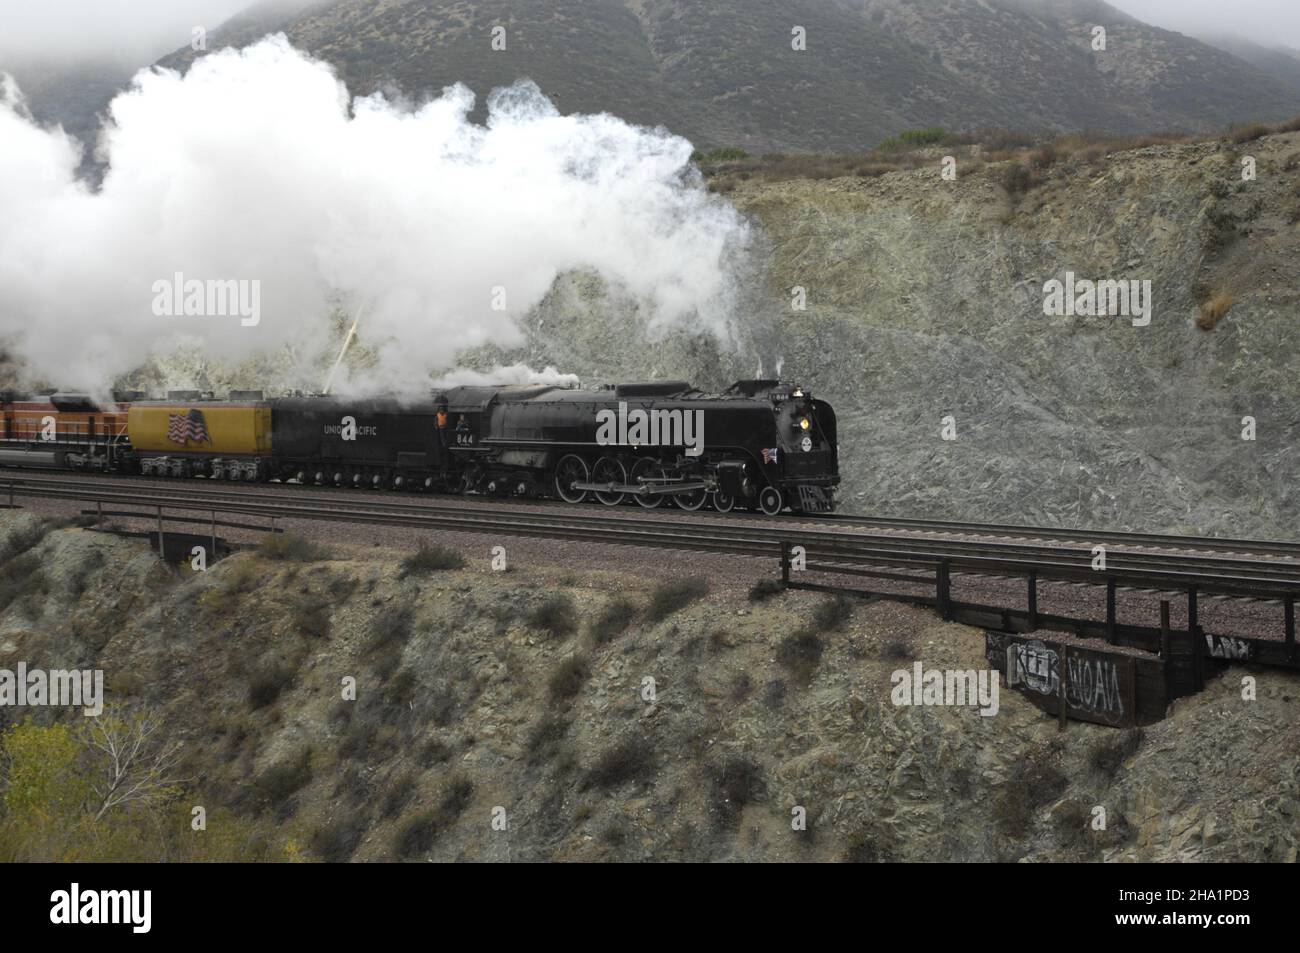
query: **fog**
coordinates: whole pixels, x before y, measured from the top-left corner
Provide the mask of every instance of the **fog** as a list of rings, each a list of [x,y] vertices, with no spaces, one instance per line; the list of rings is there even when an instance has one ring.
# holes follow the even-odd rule
[[[1108,0],[1112,5],[1137,18],[1153,25],[1192,35],[1235,34],[1269,47],[1284,45],[1300,50],[1300,0],[1236,0],[1230,3],[1223,0]]]
[[[235,12],[250,6],[248,0],[0,0],[0,68],[10,61],[27,62],[34,60],[57,64],[86,59],[109,59],[141,66],[191,42],[192,30],[198,25],[210,31]]]

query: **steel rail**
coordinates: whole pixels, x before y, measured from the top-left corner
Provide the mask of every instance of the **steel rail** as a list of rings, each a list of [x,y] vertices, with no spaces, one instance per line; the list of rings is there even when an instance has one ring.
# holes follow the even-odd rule
[[[484,533],[535,536],[770,557],[780,544],[804,546],[808,559],[830,565],[912,567],[994,575],[1038,575],[1044,579],[1101,583],[1110,578],[1131,588],[1196,587],[1207,594],[1242,595],[1254,598],[1280,598],[1300,592],[1300,567],[1231,559],[1214,560],[1185,554],[1111,554],[1104,572],[1091,569],[1091,554],[992,541],[940,541],[810,530],[784,525],[743,526],[732,522],[708,523],[587,515],[576,508],[559,513],[523,513],[490,507],[475,508],[359,500],[356,506],[322,507],[310,501],[216,491],[163,493],[150,489],[105,488],[92,484],[53,486],[47,481],[33,481],[22,493],[36,497],[143,507],[142,519],[152,519],[159,509],[235,513],[283,519],[319,520]]]

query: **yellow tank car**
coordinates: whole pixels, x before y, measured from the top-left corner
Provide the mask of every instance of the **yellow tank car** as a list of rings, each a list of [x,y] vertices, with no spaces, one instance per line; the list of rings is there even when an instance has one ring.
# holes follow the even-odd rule
[[[127,429],[132,448],[138,453],[200,454],[206,457],[248,456],[269,456],[272,448],[272,414],[270,405],[263,402],[233,403],[203,402],[185,403],[170,401],[158,403],[140,402],[132,404],[128,412]]]

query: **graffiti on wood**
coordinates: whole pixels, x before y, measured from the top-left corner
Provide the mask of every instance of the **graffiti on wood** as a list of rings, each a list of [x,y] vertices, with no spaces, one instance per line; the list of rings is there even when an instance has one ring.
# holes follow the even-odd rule
[[[1210,655],[1216,658],[1234,660],[1248,660],[1252,657],[1253,651],[1252,645],[1248,640],[1227,636],[1222,636],[1206,633],[1205,637],[1208,651]]]
[[[1123,723],[1132,716],[1125,706],[1134,675],[1131,661],[1115,655],[1071,648],[1066,655],[1065,699],[1068,712],[1076,717],[1111,724]],[[1043,702],[1054,707],[1060,694],[1061,651],[1058,646],[1034,640],[1019,642],[1011,641],[1005,647],[1008,684],[1043,697]]]

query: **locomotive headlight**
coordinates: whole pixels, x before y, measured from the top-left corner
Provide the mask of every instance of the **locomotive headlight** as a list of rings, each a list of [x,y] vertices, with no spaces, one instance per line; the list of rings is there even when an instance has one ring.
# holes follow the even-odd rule
[[[810,429],[811,423],[809,418],[805,417],[800,419],[799,425],[802,430],[806,431]]]

